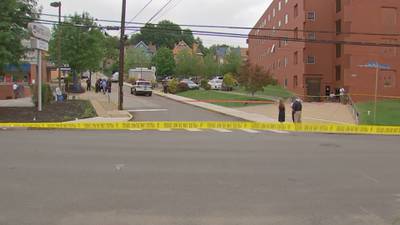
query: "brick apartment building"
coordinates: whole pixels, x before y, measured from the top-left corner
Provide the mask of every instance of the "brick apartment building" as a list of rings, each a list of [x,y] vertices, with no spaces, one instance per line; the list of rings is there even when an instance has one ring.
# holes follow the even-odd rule
[[[400,35],[392,35],[400,33],[400,0],[274,0],[249,34],[249,62],[258,65],[271,72],[281,85],[299,95],[320,96],[325,96],[328,90],[337,93],[339,88],[344,87],[357,101],[364,100],[370,100],[371,96],[364,95],[374,95],[375,87],[375,78],[376,70],[359,67],[371,61],[377,61],[383,64],[388,64],[392,68],[379,71],[378,91],[380,96],[400,96],[400,47],[366,46],[331,43],[316,43],[311,41],[325,40],[381,43],[400,44]],[[304,41],[270,40],[254,38],[254,36],[269,36],[286,38],[297,38]],[[368,35],[364,33],[372,33],[381,35]]]

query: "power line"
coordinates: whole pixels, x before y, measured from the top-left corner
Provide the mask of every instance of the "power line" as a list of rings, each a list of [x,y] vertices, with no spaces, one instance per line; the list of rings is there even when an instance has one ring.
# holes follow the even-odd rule
[[[171,7],[164,11],[161,15],[156,18],[156,20],[160,20],[160,18],[161,18],[165,15],[166,15],[172,10],[180,4],[183,0],[178,0],[178,2],[177,2]]]
[[[136,14],[129,22],[129,23],[135,20],[147,7],[151,4],[153,0],[151,0]]]
[[[217,29],[225,29],[246,30],[250,30],[271,31],[294,32],[296,31],[302,33],[320,33],[340,35],[340,34],[347,35],[355,35],[378,36],[390,36],[395,37],[400,36],[400,33],[383,33],[361,32],[342,32],[322,30],[304,30],[286,29],[274,28],[276,29],[270,28],[257,28],[241,26],[237,26],[215,25],[205,25],[185,24],[176,24],[182,27],[208,28]],[[95,19],[96,21],[105,22],[116,23],[120,23],[120,21],[114,20],[99,19]],[[149,22],[145,23],[141,22],[126,22],[127,24],[144,25],[149,24]],[[41,13],[43,14],[40,15],[43,15],[53,17],[58,17],[58,15]],[[68,18],[72,16],[63,16],[64,18]],[[172,25],[164,24],[166,25],[164,26],[174,26]]]
[[[146,24],[151,22],[154,18],[162,12],[173,0],[169,0],[165,5],[164,3],[164,6],[159,10],[148,20]]]
[[[322,44],[337,44],[352,45],[363,46],[386,47],[400,47],[400,44],[392,44],[376,42],[351,41],[332,40],[322,39],[317,39],[313,40],[302,38],[291,38],[282,36],[260,35],[250,35],[238,33],[222,32],[209,31],[199,30],[192,30],[193,34],[201,36],[223,37],[238,38],[247,39],[270,40],[280,41],[297,42],[307,43]],[[106,29],[111,28],[108,26],[92,26],[77,24],[67,24],[62,25],[68,25],[81,27]],[[149,27],[146,29],[152,30],[175,31],[180,31],[177,29],[166,28],[154,27]],[[55,25],[59,22],[55,21],[38,19],[37,18],[37,22],[51,25]],[[125,28],[128,30],[135,31],[139,30],[142,26],[131,26]]]

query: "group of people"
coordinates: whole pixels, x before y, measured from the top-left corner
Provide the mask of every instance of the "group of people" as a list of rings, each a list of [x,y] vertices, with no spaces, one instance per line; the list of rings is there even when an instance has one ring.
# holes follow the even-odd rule
[[[109,93],[111,93],[112,86],[112,82],[111,79],[97,79],[95,85],[95,92],[98,93],[100,92],[104,94]],[[88,91],[92,90],[91,89],[91,82],[89,78],[87,82]]]
[[[295,123],[301,123],[302,121],[302,113],[303,107],[302,102],[300,98],[296,98],[292,101],[291,105],[292,113],[292,121]],[[286,121],[286,108],[283,100],[280,100],[279,103],[279,110],[278,121],[282,123]]]

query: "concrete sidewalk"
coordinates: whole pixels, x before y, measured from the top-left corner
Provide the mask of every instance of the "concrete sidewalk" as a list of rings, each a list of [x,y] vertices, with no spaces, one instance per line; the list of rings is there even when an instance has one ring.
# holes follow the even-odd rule
[[[95,122],[99,122],[103,121],[107,122],[128,121],[132,119],[132,115],[127,111],[123,110],[124,111],[119,111],[117,105],[118,104],[114,102],[112,98],[108,96],[108,94],[105,95],[101,93],[96,93],[93,91],[89,91],[91,92],[86,92],[82,94],[75,94],[71,96],[73,96],[77,99],[89,100],[92,104],[95,109],[98,116]]]
[[[33,102],[31,97],[26,97],[24,98],[15,99],[5,100],[0,100],[0,107],[35,107],[34,103]]]
[[[303,103],[303,107],[302,118],[303,122],[314,123],[325,123],[348,124],[356,124],[356,121],[352,114],[350,109],[348,105],[343,105],[339,103]],[[277,103],[272,105],[261,105],[238,108],[236,109],[243,112],[261,114],[274,118],[276,122],[278,118],[278,107]],[[292,121],[291,108],[289,102],[286,105],[286,121],[290,122]]]

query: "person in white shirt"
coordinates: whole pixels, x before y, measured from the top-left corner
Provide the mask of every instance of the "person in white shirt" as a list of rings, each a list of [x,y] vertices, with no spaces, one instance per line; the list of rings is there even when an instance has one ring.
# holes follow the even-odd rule
[[[12,87],[13,89],[14,94],[14,98],[17,99],[18,97],[18,84],[14,83]]]

